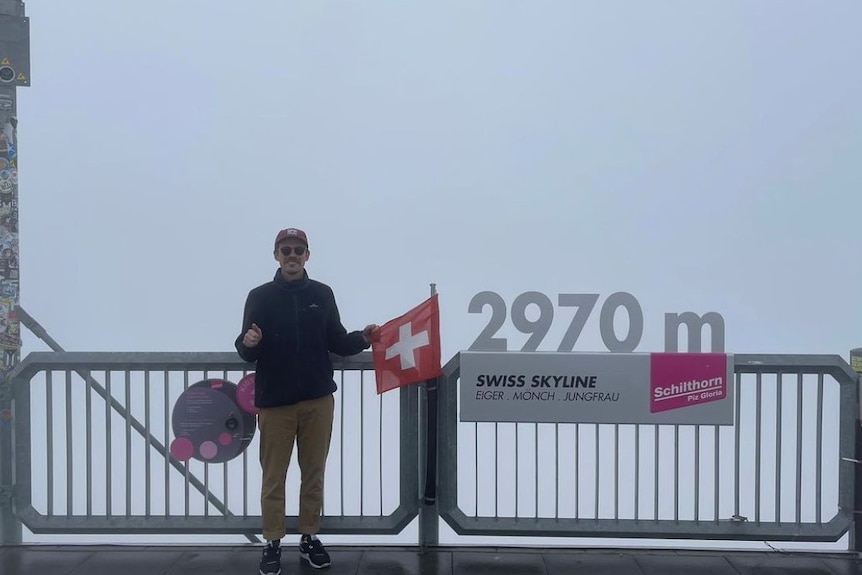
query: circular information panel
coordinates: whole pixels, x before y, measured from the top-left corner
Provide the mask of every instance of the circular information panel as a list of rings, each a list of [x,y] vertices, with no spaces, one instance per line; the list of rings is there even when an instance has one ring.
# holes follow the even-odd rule
[[[256,420],[254,414],[240,407],[237,395],[237,385],[223,379],[208,379],[193,384],[180,395],[173,409],[172,416],[172,427],[175,438],[170,444],[170,455],[183,462],[192,458],[209,463],[226,462],[241,454],[253,439],[256,427]]]

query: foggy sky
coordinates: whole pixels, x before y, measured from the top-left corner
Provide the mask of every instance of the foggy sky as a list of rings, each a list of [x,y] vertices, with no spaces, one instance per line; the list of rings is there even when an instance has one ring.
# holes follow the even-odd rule
[[[663,313],[717,311],[726,319],[728,352],[841,353],[862,344],[862,320],[859,216],[862,211],[862,77],[858,72],[862,4],[854,0],[826,2],[564,2],[560,1],[302,2],[27,0],[31,29],[32,87],[19,89],[21,303],[66,349],[94,351],[231,351],[247,291],[273,277],[272,240],[281,227],[302,227],[310,237],[309,275],[333,286],[348,330],[394,318],[425,298],[433,281],[440,293],[444,361],[472,343],[489,316],[466,313],[470,298],[482,290],[498,291],[509,304],[520,292],[595,293],[631,292],[643,306],[645,331],[639,351],[661,350]],[[597,307],[575,349],[602,351]],[[556,349],[572,313],[560,309],[542,349]],[[507,322],[501,333],[515,350],[527,339]],[[44,347],[25,331],[23,354]]]

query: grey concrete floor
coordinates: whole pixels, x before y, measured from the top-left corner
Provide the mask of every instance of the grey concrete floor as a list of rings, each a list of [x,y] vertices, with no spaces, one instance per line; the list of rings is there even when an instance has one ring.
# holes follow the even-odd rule
[[[479,575],[691,575],[862,575],[862,560],[854,554],[735,552],[606,549],[594,550],[444,547],[426,551],[409,547],[329,547],[333,566],[319,572],[302,562],[289,546],[284,546],[282,560],[282,575],[316,573],[362,575],[446,575],[458,574]],[[121,574],[127,575],[256,574],[261,547],[252,544],[237,546],[88,546],[40,544],[0,547],[0,575],[68,574],[83,575]]]

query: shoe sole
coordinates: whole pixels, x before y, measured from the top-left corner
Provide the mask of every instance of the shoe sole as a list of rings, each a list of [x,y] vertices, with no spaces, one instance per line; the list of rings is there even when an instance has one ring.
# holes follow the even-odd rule
[[[259,570],[259,574],[262,575],[280,575],[281,573],[281,569],[280,569],[276,572],[264,572]]]
[[[319,569],[325,568],[331,566],[331,562],[319,565],[312,562],[308,554],[303,554],[305,553],[300,552],[300,558],[308,562],[310,566],[314,568]]]

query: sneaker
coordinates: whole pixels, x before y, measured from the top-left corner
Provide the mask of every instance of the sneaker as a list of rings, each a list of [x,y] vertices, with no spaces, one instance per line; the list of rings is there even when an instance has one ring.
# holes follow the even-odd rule
[[[322,543],[318,538],[307,535],[302,535],[299,546],[300,552],[300,557],[308,562],[313,568],[323,568],[331,565],[330,558]]]
[[[260,575],[279,575],[281,571],[280,559],[281,555],[281,548],[278,546],[274,546],[266,544],[263,550],[263,555],[260,561],[259,568]]]

